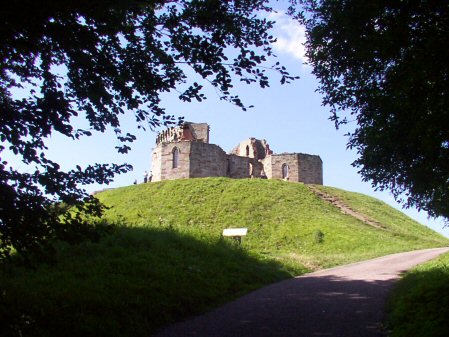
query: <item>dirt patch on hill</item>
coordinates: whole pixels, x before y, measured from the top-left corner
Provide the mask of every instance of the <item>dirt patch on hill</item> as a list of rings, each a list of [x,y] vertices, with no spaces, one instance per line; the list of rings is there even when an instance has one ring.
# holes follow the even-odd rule
[[[312,191],[315,195],[319,197],[323,200],[330,203],[339,209],[343,213],[351,216],[361,221],[370,226],[374,227],[378,229],[386,230],[386,227],[379,222],[372,219],[365,214],[359,212],[353,209],[342,201],[342,200],[335,196],[327,193],[321,190],[317,187],[312,185],[307,185],[310,191]]]

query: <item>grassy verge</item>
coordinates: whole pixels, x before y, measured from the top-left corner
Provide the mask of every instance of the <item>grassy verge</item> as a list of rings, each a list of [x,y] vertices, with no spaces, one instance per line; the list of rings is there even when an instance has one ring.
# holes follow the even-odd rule
[[[389,319],[388,323],[391,331],[390,337],[407,337],[411,336],[418,337],[445,337],[449,336],[449,253],[435,260],[419,266],[406,274],[393,291],[389,301]]]

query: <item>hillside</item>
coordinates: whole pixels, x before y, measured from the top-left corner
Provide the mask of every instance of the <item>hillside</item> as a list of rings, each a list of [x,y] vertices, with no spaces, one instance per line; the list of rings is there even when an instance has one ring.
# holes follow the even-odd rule
[[[32,269],[0,262],[0,336],[103,336],[107,337],[148,336],[165,325],[205,311],[264,285],[317,269],[407,250],[448,245],[448,240],[378,200],[363,195],[321,186],[311,187],[303,184],[261,179],[235,180],[224,178],[209,178],[171,181],[135,185],[102,192],[96,196],[109,207],[101,221],[112,224],[111,232],[98,242],[86,242],[73,246],[59,242],[51,264],[41,264]],[[239,246],[231,239],[222,239],[222,229],[229,227],[248,227],[248,234]],[[362,220],[343,212],[330,201],[342,204],[354,214],[363,215]],[[324,196],[319,197],[316,191],[321,191]]]
[[[378,229],[351,216],[343,213],[336,207],[311,192],[307,185],[276,180],[236,180],[224,178],[210,178],[169,181],[133,186],[107,191],[98,195],[99,199],[112,208],[105,213],[105,218],[112,222],[121,221],[129,225],[159,228],[168,228],[200,238],[219,239],[223,229],[230,227],[248,227],[248,235],[243,240],[242,246],[252,253],[276,259],[287,265],[300,263],[312,269],[326,267],[401,251],[446,245],[448,240],[377,199],[360,194],[322,186],[315,187],[334,196],[355,210],[378,223]],[[318,244],[317,233],[324,233],[323,241]]]

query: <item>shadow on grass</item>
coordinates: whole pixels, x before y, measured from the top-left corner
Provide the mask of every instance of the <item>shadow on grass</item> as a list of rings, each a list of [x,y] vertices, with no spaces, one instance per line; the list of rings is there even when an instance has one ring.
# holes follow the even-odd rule
[[[193,237],[172,231],[149,228],[129,228],[119,227],[112,234],[105,237],[97,243],[85,242],[76,246],[59,244],[55,259],[56,263],[49,265],[41,264],[34,271],[16,266],[4,266],[0,272],[0,336],[10,336],[149,336],[160,327],[208,310],[262,286],[291,276],[281,265],[273,261],[261,261],[236,245],[217,238],[205,237],[201,241]]]
[[[333,336],[340,337],[360,336],[367,337],[387,336],[383,326],[385,298],[394,281],[374,281],[352,280],[334,276],[315,276],[311,275],[283,281],[255,291],[211,312],[188,321],[176,324],[161,331],[156,337],[181,336],[186,337],[190,336],[201,337],[217,336],[224,337],[250,337],[254,336],[263,337]]]

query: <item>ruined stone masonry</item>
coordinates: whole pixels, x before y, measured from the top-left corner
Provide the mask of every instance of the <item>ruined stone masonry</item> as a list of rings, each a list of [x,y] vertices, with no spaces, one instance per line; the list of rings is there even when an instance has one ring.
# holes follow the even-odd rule
[[[323,184],[322,160],[319,156],[299,153],[290,153],[274,154],[266,140],[251,138],[243,141],[228,154],[217,145],[209,143],[209,125],[205,123],[194,123],[186,122],[181,126],[163,131],[157,136],[156,145],[152,153],[152,167],[153,181],[206,177],[255,178],[281,179],[312,184]]]

